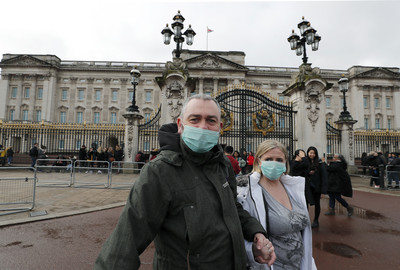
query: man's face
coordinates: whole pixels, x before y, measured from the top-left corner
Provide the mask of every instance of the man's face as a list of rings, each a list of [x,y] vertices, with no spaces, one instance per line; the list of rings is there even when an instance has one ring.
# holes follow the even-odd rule
[[[187,125],[198,128],[206,129],[214,131],[220,131],[223,125],[220,120],[220,116],[218,108],[214,101],[210,100],[193,99],[187,104],[186,108],[185,113],[182,118],[180,116],[177,120],[178,130],[179,135],[183,133],[183,129],[182,125]]]

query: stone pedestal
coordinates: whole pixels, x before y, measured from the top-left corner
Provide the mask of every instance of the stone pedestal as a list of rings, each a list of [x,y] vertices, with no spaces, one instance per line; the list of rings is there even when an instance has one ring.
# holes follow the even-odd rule
[[[348,163],[348,165],[355,165],[354,148],[354,136],[353,125],[358,121],[354,120],[343,120],[340,119],[334,123],[337,124],[339,130],[341,130],[341,153],[338,153],[343,155]]]
[[[125,145],[124,150],[125,154],[124,161],[126,162],[130,162],[134,161],[134,159],[138,151],[138,147],[139,141],[138,143],[139,135],[139,130],[138,128],[140,120],[144,118],[143,117],[140,113],[136,112],[128,112],[122,116],[126,119],[125,122],[125,142],[124,140]]]

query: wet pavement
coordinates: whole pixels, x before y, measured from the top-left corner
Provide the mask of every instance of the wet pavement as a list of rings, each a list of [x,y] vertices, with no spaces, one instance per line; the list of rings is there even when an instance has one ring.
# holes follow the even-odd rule
[[[43,216],[31,217],[28,212],[15,214],[0,216],[0,269],[91,269],[102,245],[112,231],[116,224],[129,191],[120,189],[60,187],[43,187],[37,187],[36,206],[33,212],[47,211]],[[352,178],[354,193],[354,197],[345,199],[355,208],[353,217],[347,217],[347,211],[337,205],[335,216],[325,216],[328,201],[325,195],[322,199],[322,212],[319,221],[321,226],[313,230],[313,253],[318,269],[328,270],[332,269],[400,269],[400,260],[398,254],[398,248],[400,241],[400,191],[394,190],[380,190],[369,187],[367,178]],[[141,269],[152,269],[152,258],[155,248],[151,244],[141,256],[142,264]],[[310,206],[310,217],[313,218],[314,209]]]

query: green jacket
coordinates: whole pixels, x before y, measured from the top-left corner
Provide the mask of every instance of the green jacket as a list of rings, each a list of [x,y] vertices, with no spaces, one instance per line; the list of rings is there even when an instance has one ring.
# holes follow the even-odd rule
[[[176,145],[168,150],[162,150],[158,157],[149,163],[143,168],[139,179],[133,187],[115,230],[103,246],[94,268],[99,269],[138,269],[140,265],[139,256],[154,239],[156,249],[153,262],[153,269],[208,269],[246,269],[247,258],[244,246],[244,238],[252,242],[255,233],[259,232],[266,233],[260,224],[246,212],[236,200],[236,180],[230,163],[219,146],[204,154],[196,154],[186,147],[182,141],[176,139]]]

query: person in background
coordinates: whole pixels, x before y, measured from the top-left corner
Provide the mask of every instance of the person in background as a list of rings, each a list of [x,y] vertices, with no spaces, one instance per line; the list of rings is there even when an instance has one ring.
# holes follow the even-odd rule
[[[177,123],[163,125],[159,131],[160,152],[157,158],[146,163],[132,188],[126,204],[115,229],[103,246],[95,263],[94,269],[137,269],[141,266],[139,255],[154,241],[155,249],[153,269],[218,269],[241,270],[246,269],[247,258],[244,245],[244,239],[252,243],[254,255],[259,262],[273,264],[275,257],[271,244],[265,237],[266,233],[258,221],[247,213],[236,201],[236,179],[231,165],[218,142],[220,131],[222,127],[220,107],[216,100],[207,95],[196,95],[188,98],[184,103]]]
[[[398,154],[393,152],[392,154],[391,152],[392,158],[392,159],[389,166],[388,167],[387,172],[388,184],[388,188],[391,189],[393,188],[392,184],[393,180],[395,182],[395,186],[394,189],[399,189],[400,167],[400,159],[398,155]]]
[[[305,151],[301,149],[297,149],[294,154],[294,156],[290,163],[290,175],[295,176],[299,176],[306,177],[309,170],[309,166],[308,159],[306,156]]]
[[[249,153],[247,159],[247,172],[251,172],[253,170],[254,156],[252,151],[249,151]]]
[[[241,170],[242,174],[246,174],[247,172],[247,159],[248,155],[246,150],[244,149],[242,149],[241,157],[246,163],[244,167],[241,167]]]
[[[255,157],[253,172],[249,175],[238,176],[238,192],[237,199],[252,216],[256,217],[267,231],[270,240],[274,247],[277,258],[273,266],[274,270],[292,269],[309,270],[317,269],[312,254],[312,235],[308,211],[304,193],[304,189],[305,181],[304,177],[294,176],[288,176],[289,166],[288,153],[285,146],[278,141],[270,140],[266,140],[259,145]],[[251,262],[251,269],[268,269],[266,266],[260,265],[252,259],[251,250],[250,245],[246,244],[247,249],[247,253]]]
[[[319,227],[319,218],[321,209],[320,202],[321,194],[327,194],[327,180],[326,163],[319,158],[317,149],[312,146],[307,149],[307,154],[309,166],[309,170],[307,176],[306,174],[306,179],[308,179],[310,186],[312,197],[314,204],[315,209],[314,214],[314,218],[313,222],[311,226],[313,228]]]
[[[13,152],[12,146],[9,146],[6,150],[7,162],[9,166],[10,166],[13,160],[14,150]]]
[[[115,161],[117,161],[118,171],[117,169],[117,174],[121,173],[120,172],[121,163],[119,162],[123,161],[124,157],[124,154],[122,148],[118,145],[116,145],[114,154],[115,158]]]
[[[373,186],[373,183],[375,188],[380,188],[380,174],[379,165],[383,164],[381,159],[378,157],[378,153],[375,151],[371,151],[368,156],[367,158],[367,162],[369,170],[369,172],[371,176],[370,182],[370,186]]]
[[[106,161],[107,161],[107,156],[105,150],[105,149],[100,146],[99,146],[97,150],[97,162],[98,160],[97,166],[98,168],[102,168],[107,167],[106,163],[103,162]],[[102,170],[99,169],[97,172],[98,174],[102,174]]]
[[[366,171],[368,167],[367,156],[369,155],[365,152],[363,152],[361,158],[362,174],[365,175],[366,175]]]
[[[36,161],[39,155],[38,147],[38,143],[34,143],[33,147],[30,149],[29,154],[29,155],[31,158],[32,164],[31,162],[31,166],[33,169],[36,164]]]
[[[344,157],[338,154],[334,154],[333,160],[327,168],[328,174],[328,184],[329,206],[329,211],[324,214],[327,215],[335,215],[335,202],[336,200],[340,203],[346,208],[348,212],[348,216],[352,216],[354,209],[340,196],[352,197],[352,188],[350,176],[347,172],[347,163]]]
[[[227,157],[230,161],[232,165],[234,171],[237,176],[240,172],[240,169],[238,161],[232,156],[233,152],[233,147],[231,146],[227,146],[224,148],[224,152]]]

